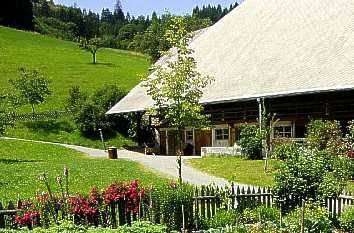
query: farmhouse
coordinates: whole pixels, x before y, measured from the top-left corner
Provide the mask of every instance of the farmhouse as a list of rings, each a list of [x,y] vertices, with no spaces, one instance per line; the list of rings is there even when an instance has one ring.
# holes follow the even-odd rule
[[[264,99],[270,113],[275,113],[280,120],[274,130],[274,136],[297,138],[304,138],[305,127],[309,120],[318,118],[339,120],[343,123],[354,118],[354,0],[271,0],[267,1],[247,0],[217,23],[201,32],[191,41],[190,46],[195,52],[194,56],[201,73],[214,76],[215,81],[205,89],[201,102],[205,107],[205,112],[210,115],[212,126],[208,129],[190,129],[185,132],[185,141],[193,146],[192,154],[201,154],[201,147],[232,147],[237,139],[240,124],[256,122],[259,115],[259,98]],[[146,94],[146,90],[141,83],[110,110],[108,114],[135,112],[139,115],[154,104],[151,98]],[[174,134],[173,129],[158,127],[161,154],[174,155]],[[158,61],[163,63],[166,57]]]

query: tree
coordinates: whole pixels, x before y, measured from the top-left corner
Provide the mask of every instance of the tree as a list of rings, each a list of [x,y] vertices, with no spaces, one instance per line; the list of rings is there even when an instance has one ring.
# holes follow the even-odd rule
[[[188,48],[188,44],[191,38],[191,34],[186,29],[186,18],[173,16],[171,19],[171,23],[165,34],[166,39],[176,50],[175,58],[167,62],[166,66],[157,65],[153,67],[154,74],[144,79],[144,86],[148,88],[148,93],[156,103],[152,111],[156,111],[162,123],[168,124],[171,127],[176,129],[177,149],[177,159],[179,171],[179,181],[182,182],[182,170],[181,157],[183,153],[182,142],[182,134],[186,127],[200,127],[205,126],[208,122],[207,116],[203,114],[203,108],[199,101],[202,96],[203,90],[213,79],[211,76],[204,76],[198,72],[196,62],[192,56],[193,50]]]
[[[122,5],[120,0],[117,0],[114,8],[114,13],[113,15],[115,23],[119,25],[120,27],[125,21],[125,16],[123,10]]]
[[[6,108],[6,96],[5,94],[0,92],[0,136],[4,133],[6,124],[6,113],[7,115]]]
[[[84,39],[80,39],[79,43],[79,47],[85,50],[90,52],[92,54],[93,64],[96,64],[96,56],[97,52],[101,46],[101,40],[98,38],[96,37],[89,40]]]
[[[3,25],[18,28],[18,29],[33,30],[33,20],[32,1],[30,0],[3,0],[5,1],[1,1],[0,14],[0,25]]]
[[[69,91],[69,95],[66,101],[66,108],[71,111],[75,113],[77,113],[80,109],[87,99],[87,97],[86,93],[83,93],[80,88],[79,86],[72,86]]]
[[[32,112],[35,112],[34,106],[42,103],[46,101],[47,97],[53,94],[49,87],[50,81],[36,70],[29,70],[24,68],[20,68],[19,71],[21,76],[18,79],[10,80],[10,82],[18,92],[18,96],[23,104],[30,104],[32,108]]]
[[[98,129],[101,129],[106,132],[112,133],[113,130],[116,130],[120,132],[127,133],[129,126],[128,119],[124,119],[124,116],[110,115],[106,115],[106,112],[112,107],[114,103],[118,102],[126,95],[126,91],[116,85],[105,85],[96,91],[88,98],[84,95],[76,88],[72,88],[68,100],[68,105],[71,105],[71,107],[76,113],[74,117],[77,125],[81,132],[87,135],[93,135],[98,132]]]

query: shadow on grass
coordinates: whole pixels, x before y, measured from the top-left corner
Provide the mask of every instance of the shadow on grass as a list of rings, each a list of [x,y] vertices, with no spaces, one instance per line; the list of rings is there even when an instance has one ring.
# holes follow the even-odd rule
[[[64,121],[40,121],[36,122],[27,122],[23,124],[31,131],[39,132],[42,134],[48,134],[52,133],[54,134],[58,134],[63,131],[69,133],[71,133],[75,130],[73,126],[68,122]]]
[[[91,62],[86,64],[90,65],[99,66],[104,66],[113,67],[118,66],[114,64],[109,62],[96,62],[96,64],[94,64]]]
[[[44,162],[41,160],[25,160],[9,159],[0,159],[0,164],[12,164],[27,163],[33,163]]]
[[[99,132],[98,131],[93,133],[92,132],[88,133],[81,133],[82,136],[93,141],[97,140],[101,140]],[[115,132],[110,130],[108,131],[104,131],[103,134],[104,140],[107,141],[116,137],[117,137],[117,132]]]

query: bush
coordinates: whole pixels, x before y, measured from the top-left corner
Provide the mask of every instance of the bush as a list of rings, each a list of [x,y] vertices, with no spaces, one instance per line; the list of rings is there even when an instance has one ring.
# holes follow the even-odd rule
[[[153,224],[149,222],[144,221],[138,222],[133,222],[131,226],[120,226],[116,229],[104,228],[86,228],[83,226],[79,226],[72,223],[72,222],[67,221],[57,225],[53,226],[49,228],[36,228],[32,231],[26,229],[14,230],[10,230],[0,229],[0,233],[32,233],[30,232],[37,233],[76,233],[142,233],[140,232],[149,233],[167,233],[167,227],[159,224]]]
[[[80,109],[86,101],[87,100],[87,96],[86,93],[83,93],[80,88],[79,86],[72,86],[69,91],[69,95],[66,101],[66,108],[71,111],[75,113],[78,113]]]
[[[288,143],[284,143],[275,145],[273,152],[271,157],[275,159],[281,160],[285,160],[290,157],[296,155],[296,152],[299,146],[295,143],[290,142]]]
[[[211,228],[216,228],[228,226],[233,226],[237,224],[239,216],[238,215],[235,211],[233,211],[219,210],[208,222],[208,227]]]
[[[260,223],[264,223],[269,222],[278,223],[279,221],[280,216],[279,214],[279,210],[273,207],[261,206],[258,207],[254,209],[248,209],[248,208],[243,211],[242,218],[242,222],[247,224]]]
[[[333,229],[331,220],[329,219],[327,210],[324,208],[315,206],[311,204],[306,204],[304,212],[304,222],[305,232],[314,232],[331,233]],[[297,208],[292,212],[285,217],[284,223],[288,232],[300,232],[300,219],[302,208]]]
[[[193,197],[194,191],[193,186],[186,184],[177,184],[173,182],[171,184],[162,186],[157,189],[152,191],[152,197],[155,209],[159,209],[159,211],[154,213],[152,218],[159,219],[161,223],[167,225],[168,230],[180,230],[183,225],[182,209],[182,205],[184,205],[184,209],[185,225],[187,229],[191,229],[194,225],[193,208]]]
[[[331,155],[326,151],[311,150],[304,148],[300,148],[296,150],[296,156],[293,156],[280,165],[279,169],[275,175],[275,184],[274,191],[276,195],[285,200],[285,206],[292,208],[301,203],[302,198],[309,199],[316,201],[323,201],[327,198],[331,197],[335,198],[341,193],[346,184],[350,172],[347,164],[350,164],[349,158],[343,157],[336,157]],[[291,194],[292,199],[288,199]]]
[[[242,148],[242,152],[250,159],[262,159],[262,154],[261,156],[262,148],[262,139],[260,134],[259,133],[259,128],[255,125],[249,125],[245,124],[240,127],[240,137],[239,144]]]
[[[345,209],[343,213],[341,215],[339,219],[340,225],[342,229],[347,231],[351,233],[353,233],[354,231],[354,207],[350,207],[350,208]]]
[[[75,121],[78,126],[81,132],[88,135],[97,134],[97,130],[101,129],[106,132],[112,132],[112,130],[117,130],[127,136],[127,132],[130,126],[130,120],[122,116],[110,115],[106,115],[106,112],[115,104],[119,101],[126,95],[125,91],[116,85],[106,85],[101,88],[97,90],[94,94],[83,103],[75,117]],[[77,102],[80,103],[77,96],[78,94],[72,90],[72,94],[68,100],[75,103],[77,107]]]
[[[313,149],[322,150],[327,150],[331,153],[335,155],[341,155],[345,153],[345,147],[344,143],[342,139],[342,133],[340,127],[339,121],[331,121],[315,120],[310,122],[307,128],[307,133],[306,142],[309,147]]]

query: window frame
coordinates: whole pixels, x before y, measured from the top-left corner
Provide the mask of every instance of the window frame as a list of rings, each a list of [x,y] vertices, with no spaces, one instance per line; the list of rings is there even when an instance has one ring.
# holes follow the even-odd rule
[[[294,137],[293,133],[293,124],[289,123],[280,123],[275,125],[272,130],[273,132],[273,138],[292,138]],[[281,127],[281,130],[276,130],[279,129],[280,129]]]
[[[216,128],[215,131],[215,136],[214,140],[217,141],[224,141],[229,140],[230,136],[229,128]]]

